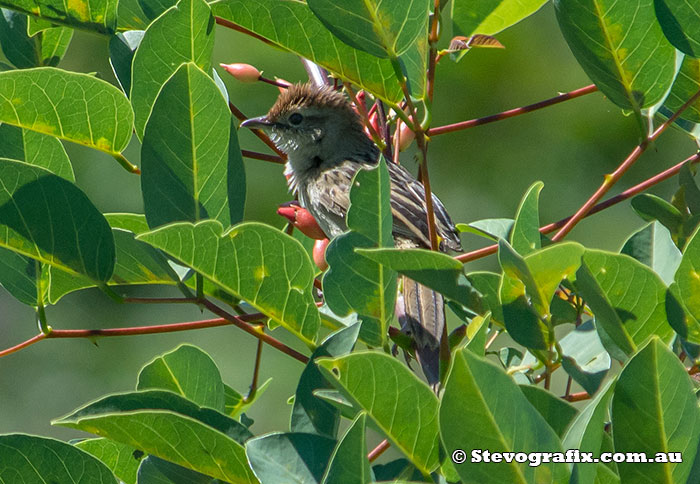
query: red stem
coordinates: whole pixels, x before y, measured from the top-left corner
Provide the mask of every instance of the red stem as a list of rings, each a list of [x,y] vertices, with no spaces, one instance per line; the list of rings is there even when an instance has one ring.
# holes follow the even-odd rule
[[[432,128],[427,131],[428,136],[434,136],[470,128],[517,116],[572,99],[597,91],[597,87],[593,84],[539,102],[522,107],[516,108],[488,116],[465,121],[448,125]]]
[[[367,457],[369,462],[373,462],[387,450],[391,445],[387,439],[385,439],[377,445],[373,450],[368,453]]]
[[[569,402],[576,402],[586,400],[591,398],[591,395],[584,391],[585,392],[574,393],[562,396],[561,398]]]
[[[279,156],[262,153],[246,150],[241,150],[242,156],[249,158],[254,159],[276,163],[280,164],[284,164],[285,160]]]
[[[274,151],[284,160],[286,160],[286,154],[279,150],[276,146],[270,139],[262,130],[258,129],[253,129],[252,132],[262,141],[269,147]],[[231,112],[239,121],[243,121],[249,118],[242,112],[229,100],[229,108]]]
[[[266,38],[234,23],[228,20],[224,19],[220,17],[215,17],[215,21],[217,24],[253,37],[269,45],[278,47],[277,45]]]

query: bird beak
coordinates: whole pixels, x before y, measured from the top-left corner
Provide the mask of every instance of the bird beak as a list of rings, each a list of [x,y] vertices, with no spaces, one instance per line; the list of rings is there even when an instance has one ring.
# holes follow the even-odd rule
[[[272,127],[273,123],[269,121],[266,115],[248,119],[242,122],[240,126],[245,127],[251,129],[262,129]]]

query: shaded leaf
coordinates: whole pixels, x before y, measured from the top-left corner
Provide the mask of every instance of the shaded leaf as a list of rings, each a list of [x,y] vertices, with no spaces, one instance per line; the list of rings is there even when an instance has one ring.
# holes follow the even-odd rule
[[[562,350],[562,368],[592,396],[597,391],[611,366],[611,360],[610,356],[603,346],[592,320],[589,320],[579,326],[558,341]]]
[[[559,437],[563,438],[566,430],[569,425],[576,416],[578,412],[574,406],[543,388],[525,384],[526,385],[519,385],[520,389],[529,402],[540,414]]]
[[[130,31],[119,33],[111,37],[109,44],[109,50],[110,64],[115,75],[124,93],[128,96],[131,91],[131,68],[134,55],[144,35],[144,30],[130,30]],[[121,8],[122,2],[119,3]]]
[[[42,482],[52,482],[70,484],[117,484],[116,480],[109,469],[101,462],[91,455],[67,443],[52,439],[21,434],[10,434],[0,436],[0,452],[2,452],[2,466],[0,466],[0,480],[4,482]]]
[[[367,458],[365,430],[366,414],[362,411],[353,422],[336,446],[330,460],[321,484],[366,484],[370,482],[370,464]]]
[[[658,222],[653,222],[631,235],[625,242],[620,252],[630,256],[649,267],[661,277],[665,284],[669,284],[673,281],[674,275],[680,263],[681,258],[681,254],[671,238],[669,231],[662,225]]]
[[[138,453],[137,449],[105,438],[97,438],[83,440],[75,444],[75,446],[96,457],[112,471],[114,475],[126,484],[136,484],[137,473],[141,459],[142,454]]]
[[[679,266],[675,276],[676,289],[678,296],[677,300],[680,301],[687,314],[690,319],[686,323],[685,331],[681,328],[675,328],[683,337],[693,343],[700,344],[700,235],[700,228],[692,236],[685,249]]]
[[[700,57],[700,13],[694,4],[683,1],[675,0],[654,0],[654,4],[657,17],[663,31],[667,38],[676,48],[692,57]]]

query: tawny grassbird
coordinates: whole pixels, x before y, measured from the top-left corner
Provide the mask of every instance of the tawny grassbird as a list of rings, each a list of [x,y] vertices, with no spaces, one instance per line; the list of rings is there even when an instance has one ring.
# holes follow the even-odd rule
[[[265,130],[279,149],[288,155],[286,170],[290,191],[295,192],[302,206],[309,210],[328,237],[332,238],[347,230],[345,219],[349,206],[349,192],[353,177],[358,169],[375,167],[378,161],[379,150],[364,132],[361,120],[343,94],[330,88],[305,84],[292,86],[284,91],[266,115],[246,120],[241,126]],[[405,277],[400,285],[402,289],[403,310],[397,311],[402,329],[413,337],[417,357],[430,384],[436,389],[439,379],[439,348],[445,322],[444,303],[441,295]],[[391,183],[391,208],[393,216],[393,235],[396,248],[430,248],[424,188],[403,166],[389,162],[388,167]],[[461,250],[461,245],[454,225],[440,200],[432,194],[436,227],[441,250]]]

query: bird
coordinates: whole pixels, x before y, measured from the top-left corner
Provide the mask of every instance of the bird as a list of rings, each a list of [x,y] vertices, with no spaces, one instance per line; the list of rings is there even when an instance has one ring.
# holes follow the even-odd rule
[[[265,131],[277,147],[287,155],[285,173],[290,191],[297,195],[300,204],[310,212],[328,237],[333,238],[347,231],[345,218],[350,204],[349,193],[354,175],[360,169],[377,167],[381,151],[365,133],[361,119],[346,96],[330,87],[306,83],[292,85],[282,92],[267,114],[244,121],[240,126]],[[397,301],[397,314],[402,330],[411,336],[417,359],[430,386],[437,392],[440,377],[439,360],[440,343],[445,326],[444,301],[442,295],[403,276]],[[396,248],[430,248],[424,185],[399,163],[387,162],[390,181],[390,202],[393,219],[392,234]],[[435,224],[441,251],[461,251],[461,245],[457,230],[442,202],[432,193]]]

